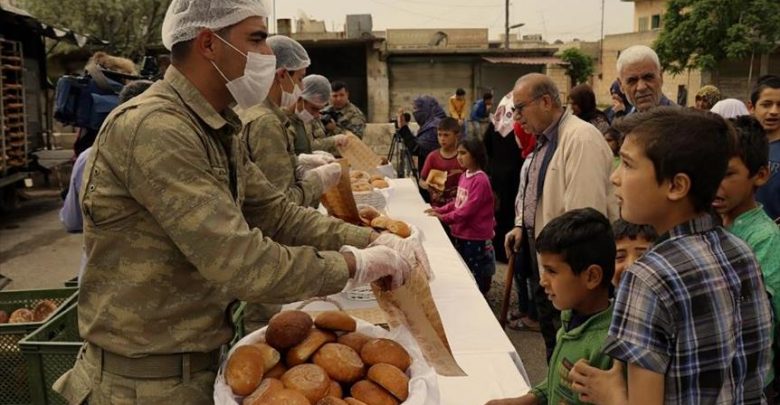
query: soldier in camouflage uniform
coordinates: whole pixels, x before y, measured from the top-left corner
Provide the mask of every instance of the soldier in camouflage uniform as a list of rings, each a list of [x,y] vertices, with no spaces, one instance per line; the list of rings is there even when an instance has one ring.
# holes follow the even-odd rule
[[[366,119],[363,113],[354,105],[349,100],[349,93],[345,83],[338,81],[332,83],[331,104],[323,112],[323,114],[328,114],[332,116],[336,116],[336,119],[327,124],[326,128],[328,135],[342,134],[348,131],[362,139],[364,135],[366,124]]]
[[[228,107],[234,100],[247,107],[264,99],[273,73],[273,57],[265,42],[267,32],[261,0],[173,0],[163,23],[163,41],[174,57],[164,79],[151,86],[145,93],[114,110],[102,128],[86,167],[81,193],[87,263],[81,283],[78,305],[79,331],[86,343],[73,368],[53,385],[71,404],[213,404],[213,387],[221,349],[233,335],[228,306],[239,299],[255,302],[283,303],[341,291],[350,277],[360,284],[389,275],[398,286],[410,272],[410,258],[400,250],[381,245],[365,248],[376,235],[369,229],[352,226],[290,203],[249,159],[239,135],[240,120]],[[391,245],[399,242],[382,234],[375,243]]]
[[[330,97],[331,85],[326,77],[318,75],[308,75],[302,80],[303,92],[299,100],[288,114],[295,134],[295,150],[297,154],[310,154],[314,151],[323,151],[333,154],[338,154],[337,145],[345,146],[348,138],[343,134],[331,136],[326,136],[325,129],[320,120],[320,110],[327,104]]]
[[[323,192],[337,183],[340,177],[340,165],[334,164],[322,166],[305,173],[295,171],[298,164],[294,148],[296,134],[285,110],[294,106],[301,94],[300,84],[310,61],[305,50],[299,43],[287,37],[278,35],[268,39],[268,43],[276,56],[276,70],[273,83],[267,98],[262,105],[238,112],[245,126],[244,135],[248,151],[251,158],[265,174],[270,182],[285,193],[291,201],[304,206],[317,207]]]

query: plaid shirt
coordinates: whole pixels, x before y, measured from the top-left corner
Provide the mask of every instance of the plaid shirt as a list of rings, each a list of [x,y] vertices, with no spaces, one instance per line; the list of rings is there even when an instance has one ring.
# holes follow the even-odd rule
[[[677,227],[660,237],[652,249],[639,259],[624,273],[614,306],[614,313],[604,352],[615,358],[665,375],[665,404],[763,404],[762,391],[770,362],[772,314],[756,259],[746,244],[720,227],[715,227],[711,216],[705,215]]]

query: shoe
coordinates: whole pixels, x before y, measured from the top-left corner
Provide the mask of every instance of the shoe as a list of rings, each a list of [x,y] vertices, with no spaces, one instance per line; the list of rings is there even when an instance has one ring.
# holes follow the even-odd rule
[[[523,331],[540,332],[540,326],[538,321],[535,321],[527,317],[518,319],[512,320],[507,323],[507,327],[512,330]]]
[[[509,314],[509,320],[517,320],[528,316],[527,314],[518,310],[511,310]]]

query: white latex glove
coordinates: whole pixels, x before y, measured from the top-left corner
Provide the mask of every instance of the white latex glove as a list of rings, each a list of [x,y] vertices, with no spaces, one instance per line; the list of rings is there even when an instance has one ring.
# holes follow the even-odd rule
[[[300,154],[297,158],[297,169],[299,168],[304,173],[315,168],[322,166],[326,164],[330,163],[324,156],[313,154]]]
[[[322,184],[323,192],[328,190],[338,184],[341,177],[342,169],[341,165],[338,163],[330,163],[314,168],[306,173],[307,176],[316,175]]]
[[[331,153],[324,151],[313,151],[312,153],[313,155],[322,157],[326,162],[327,163],[332,163],[336,161],[336,158]]]
[[[335,143],[337,147],[346,147],[349,143],[349,137],[343,134],[339,134],[334,136]]]
[[[427,255],[421,243],[422,237],[422,233],[416,227],[412,226],[412,234],[407,238],[402,238],[396,235],[387,232],[383,233],[373,242],[368,246],[386,246],[401,254],[402,257],[413,266],[417,265],[421,266],[429,280],[433,279],[433,275]]]
[[[375,246],[366,248],[361,250],[351,246],[343,246],[339,251],[343,253],[348,252],[353,254],[355,258],[356,266],[355,274],[352,280],[354,283],[353,287],[370,283],[385,277],[391,277],[391,288],[394,289],[403,285],[410,276],[411,272],[411,264],[405,260],[404,257],[389,247],[385,246]]]

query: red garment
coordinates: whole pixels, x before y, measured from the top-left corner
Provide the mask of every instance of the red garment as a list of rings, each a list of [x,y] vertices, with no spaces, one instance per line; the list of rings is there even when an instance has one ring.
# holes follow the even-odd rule
[[[445,183],[445,188],[443,193],[439,193],[431,192],[431,205],[434,207],[440,207],[454,200],[457,193],[459,179],[464,170],[457,160],[457,154],[451,158],[444,158],[441,154],[439,148],[428,155],[424,163],[421,173],[421,179],[427,180],[430,170],[434,169],[447,172],[447,179]]]
[[[532,134],[525,132],[519,122],[515,122],[514,127],[514,131],[515,135],[519,141],[522,149],[521,154],[523,159],[527,158],[527,157],[534,149],[536,142],[536,137]]]

